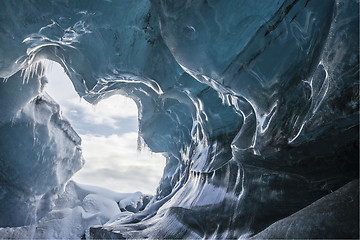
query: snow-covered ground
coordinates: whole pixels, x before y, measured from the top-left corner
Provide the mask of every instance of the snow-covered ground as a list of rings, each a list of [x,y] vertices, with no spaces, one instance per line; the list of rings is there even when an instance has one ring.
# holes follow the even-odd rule
[[[82,237],[89,238],[89,228],[93,226],[100,225],[126,217],[145,208],[153,196],[148,195],[144,195],[140,192],[130,193],[119,193],[103,188],[79,184],[71,180],[67,185],[64,192],[51,199],[53,203],[52,210],[48,213],[43,212],[47,209],[37,209],[38,215],[44,215],[37,223],[29,226],[10,228],[0,228],[0,239],[14,238],[17,239],[23,238],[48,239],[78,239]],[[39,206],[44,207],[49,199],[43,199]]]

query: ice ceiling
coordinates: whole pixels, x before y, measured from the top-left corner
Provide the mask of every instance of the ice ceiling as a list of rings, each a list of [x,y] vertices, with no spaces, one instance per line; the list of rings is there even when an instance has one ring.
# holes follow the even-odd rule
[[[358,237],[358,180],[359,112],[359,2],[350,0],[208,1],[123,0],[119,1],[21,1],[1,0],[0,35],[0,110],[0,180],[0,227],[1,237],[21,236],[31,233],[33,237],[79,237],[86,230],[84,237],[105,238],[213,238],[268,237],[335,238]],[[153,152],[162,152],[167,158],[163,176],[155,197],[150,201],[148,196],[128,196],[109,194],[106,201],[103,192],[82,187],[73,182],[66,184],[69,178],[82,167],[81,139],[60,113],[60,106],[43,91],[46,80],[41,62],[44,58],[62,65],[79,95],[92,104],[114,94],[121,94],[133,99],[138,105],[140,136]],[[73,235],[63,235],[64,229],[71,229]],[[79,222],[80,234],[72,228]],[[90,233],[87,228],[82,222],[90,222]],[[106,215],[109,210],[120,215]]]

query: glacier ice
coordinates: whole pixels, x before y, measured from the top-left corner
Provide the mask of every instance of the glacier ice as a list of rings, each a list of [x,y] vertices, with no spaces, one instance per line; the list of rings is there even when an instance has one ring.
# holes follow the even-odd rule
[[[252,237],[254,239],[261,239],[265,238],[270,239],[276,239],[283,238],[292,239],[299,238],[303,239],[316,238],[331,238],[335,235],[341,236],[348,239],[352,238],[358,234],[358,221],[348,221],[349,218],[354,219],[359,219],[359,213],[353,210],[358,207],[359,201],[359,184],[358,180],[354,180],[330,194],[316,201],[300,211],[273,224],[263,231]],[[312,225],[319,225],[315,229]]]
[[[82,1],[20,1],[1,0],[0,71],[1,144],[0,199],[1,203],[0,234],[3,238],[24,236],[65,238],[76,237],[111,238],[210,238],[285,237],[286,229],[297,232],[286,224],[318,209],[335,207],[339,198],[331,192],[345,194],[355,188],[338,189],[359,177],[359,2],[354,0],[331,0],[231,1],[166,1],[162,0]],[[82,166],[80,139],[67,120],[61,116],[58,105],[43,90],[46,80],[41,62],[45,59],[57,62],[64,68],[79,95],[92,104],[115,94],[121,94],[134,99],[139,109],[139,135],[153,152],[162,152],[166,158],[166,166],[156,194],[151,200],[140,194],[120,204],[125,195],[115,200],[102,191],[94,193],[81,187],[80,196],[75,193],[78,185],[67,180]],[[308,229],[328,227],[319,216],[308,222]],[[328,238],[342,238],[344,231],[328,231]],[[65,195],[74,200],[74,205],[59,204]],[[350,214],[340,221],[358,222],[358,217]],[[358,212],[358,204],[350,204],[351,211]],[[66,235],[60,226],[67,226],[71,234]],[[359,238],[357,228],[350,237]],[[343,227],[355,225],[345,223],[337,226]]]

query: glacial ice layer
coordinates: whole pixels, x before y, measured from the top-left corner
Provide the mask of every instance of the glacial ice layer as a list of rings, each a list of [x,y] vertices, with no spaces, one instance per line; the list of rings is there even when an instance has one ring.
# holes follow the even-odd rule
[[[359,149],[359,2],[354,0],[215,1],[169,1],[163,0],[79,1],[42,0],[22,1],[1,0],[0,16],[0,110],[0,204],[0,238],[30,236],[37,238],[80,238],[85,230],[94,238],[197,238],[283,237],[359,238],[358,205]],[[43,60],[57,61],[64,69],[79,95],[92,104],[114,94],[122,94],[136,101],[139,113],[139,135],[152,151],[163,153],[167,160],[163,175],[154,198],[147,204],[141,195],[116,195],[85,188],[67,180],[82,167],[81,140],[68,121],[61,116],[60,107],[44,90],[46,83]],[[304,233],[303,222],[307,216],[311,216]],[[122,201],[125,213],[109,214],[118,212]],[[71,228],[71,236],[61,231]]]

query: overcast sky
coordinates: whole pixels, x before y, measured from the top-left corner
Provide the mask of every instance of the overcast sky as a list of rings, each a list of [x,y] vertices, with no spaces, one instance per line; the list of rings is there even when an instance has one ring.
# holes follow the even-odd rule
[[[94,106],[79,97],[75,91],[70,79],[66,75],[60,65],[56,63],[52,63],[48,68],[46,74],[49,81],[45,90],[52,98],[60,104],[62,113],[70,122],[82,139],[82,145],[83,155],[86,161],[85,165],[73,178],[76,182],[104,187],[120,192],[132,192],[139,191],[154,194],[161,178],[166,159],[160,154],[151,153],[148,149],[142,149],[141,152],[137,151],[138,124],[137,119],[137,108],[133,100],[120,95],[116,95],[102,101]]]

